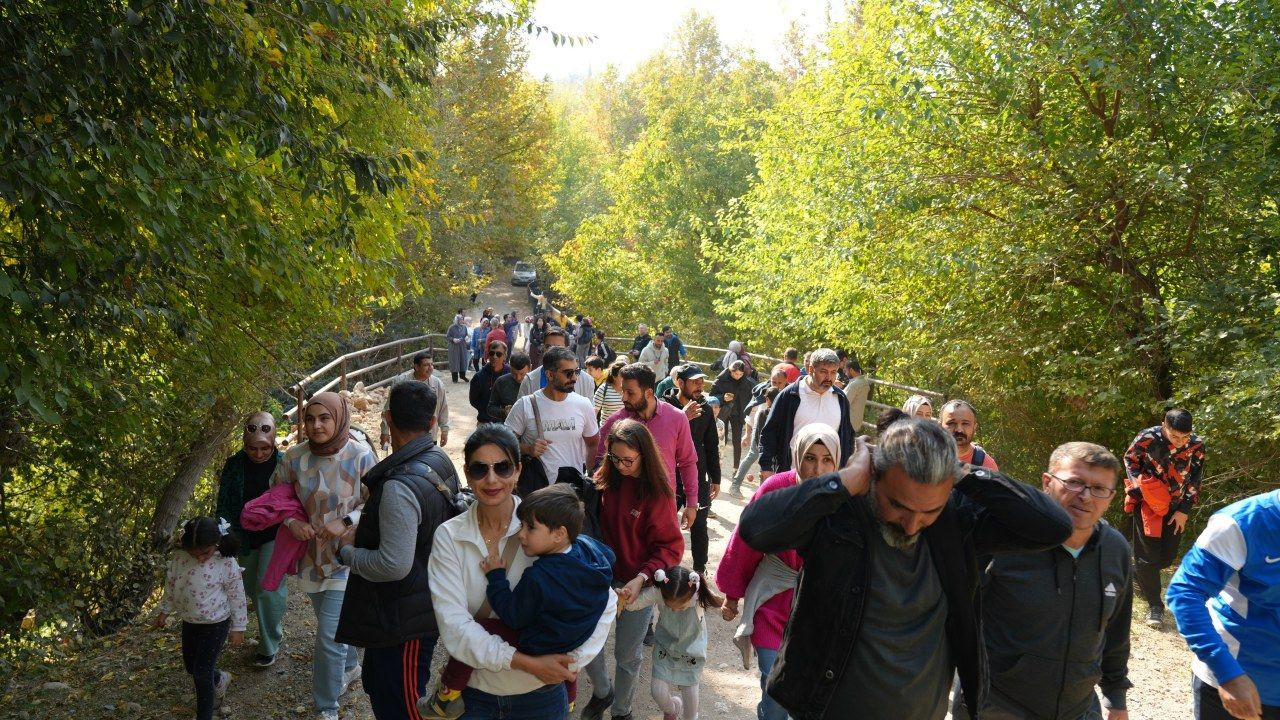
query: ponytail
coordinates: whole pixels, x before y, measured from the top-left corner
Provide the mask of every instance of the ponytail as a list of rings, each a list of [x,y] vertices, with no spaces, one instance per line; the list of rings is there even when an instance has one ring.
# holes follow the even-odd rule
[[[189,520],[179,527],[173,538],[174,547],[186,550],[215,546],[222,557],[237,557],[240,547],[240,542],[237,536],[233,533],[229,522],[221,518],[215,519],[211,517],[197,517]]]
[[[665,600],[681,601],[696,593],[698,604],[703,608],[721,608],[725,599],[714,591],[708,578],[683,566],[675,566],[662,570],[658,570],[654,575],[653,580]]]

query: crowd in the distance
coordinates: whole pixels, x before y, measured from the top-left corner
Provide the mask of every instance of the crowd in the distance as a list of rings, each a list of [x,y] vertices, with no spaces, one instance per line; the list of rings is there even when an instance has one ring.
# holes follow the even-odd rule
[[[1068,440],[1053,450],[1034,486],[1007,478],[990,452],[976,443],[978,412],[970,402],[919,394],[865,422],[871,385],[853,356],[821,347],[802,356],[792,348],[764,375],[738,340],[708,367],[689,361],[682,341],[668,326],[652,334],[644,325],[621,359],[588,317],[562,324],[540,313],[528,324],[487,311],[474,328],[461,312],[447,331],[449,373],[466,388],[479,425],[463,443],[461,475],[440,446],[449,441],[449,410],[429,352],[390,385],[380,436],[391,452],[379,462],[370,438],[355,429],[344,397],[319,392],[300,409],[305,439],[281,452],[272,415],[257,412],[244,422],[243,447],[222,469],[217,518],[191,519],[177,532],[158,624],[171,614],[182,618],[183,661],[195,684],[198,718],[210,719],[232,676],[216,667],[224,644],[240,645],[252,604],[258,631],[251,664],[268,668],[280,653],[287,576],[309,599],[316,621],[312,663],[313,702],[320,718],[337,718],[341,696],[358,676],[377,718],[561,719],[580,707],[585,720],[633,718],[636,688],[644,683],[666,720],[700,718],[700,685],[708,654],[708,622],[735,622],[732,643],[760,680],[759,720],[843,718],[1126,719],[1134,580],[1152,628],[1163,628],[1166,605],[1194,653],[1192,715],[1199,720],[1280,718],[1280,489],[1240,501],[1216,511],[1163,592],[1160,571],[1172,565],[1200,493],[1206,452],[1186,409],[1170,409],[1159,424],[1141,431],[1121,458],[1092,441]],[[754,490],[717,566],[709,572],[707,520],[730,471],[728,495]],[[1102,518],[1118,495],[1131,522],[1119,530]],[[431,656],[439,643],[450,658],[431,683]],[[731,445],[733,466],[722,473],[721,447]],[[649,677],[640,677],[646,645],[652,647]]]

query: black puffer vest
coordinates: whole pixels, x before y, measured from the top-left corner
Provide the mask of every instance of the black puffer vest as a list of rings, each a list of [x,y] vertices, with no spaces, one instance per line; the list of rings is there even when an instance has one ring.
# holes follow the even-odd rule
[[[419,504],[421,519],[417,532],[413,562],[407,575],[398,581],[374,582],[352,573],[348,581],[336,637],[338,642],[369,648],[390,647],[415,639],[439,635],[433,610],[428,579],[428,565],[434,534],[438,526],[456,514],[441,492],[427,479],[429,466],[453,493],[459,490],[457,476],[451,460],[430,438],[424,436],[411,442],[372,468],[362,480],[370,491],[353,541],[356,548],[376,549],[380,542],[380,504],[387,483],[400,482],[410,489]]]

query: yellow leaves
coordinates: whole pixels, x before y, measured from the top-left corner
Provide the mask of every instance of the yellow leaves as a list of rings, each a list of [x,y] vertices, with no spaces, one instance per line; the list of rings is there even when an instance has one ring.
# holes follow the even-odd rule
[[[312,106],[317,112],[335,122],[338,122],[338,117],[332,104],[328,98],[324,97],[312,97],[311,102]]]
[[[267,62],[274,67],[279,67],[283,62],[284,55],[280,49],[273,47],[271,48],[267,48],[262,54]]]
[[[33,118],[33,121],[38,125],[47,125],[53,121],[53,114],[49,113],[43,113],[45,114],[38,115]]]
[[[24,616],[21,622],[21,629],[29,631],[34,629],[36,625],[36,610],[33,608]]]

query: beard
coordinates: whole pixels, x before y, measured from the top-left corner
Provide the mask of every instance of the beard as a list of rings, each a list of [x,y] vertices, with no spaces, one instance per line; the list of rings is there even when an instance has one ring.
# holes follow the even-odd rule
[[[638,403],[633,404],[624,400],[623,405],[626,410],[636,413],[640,413],[647,409],[648,404],[647,400],[642,400]]]
[[[887,545],[897,550],[908,551],[914,548],[920,537],[920,532],[909,536],[899,524],[887,521],[882,518],[876,496],[876,482],[873,478],[868,495],[880,535]]]
[[[960,431],[951,433],[957,445],[960,446],[966,445],[971,442],[972,436]]]

